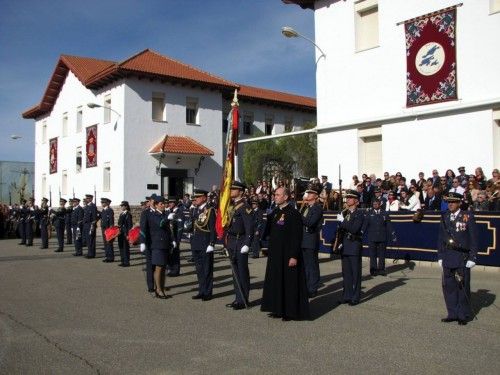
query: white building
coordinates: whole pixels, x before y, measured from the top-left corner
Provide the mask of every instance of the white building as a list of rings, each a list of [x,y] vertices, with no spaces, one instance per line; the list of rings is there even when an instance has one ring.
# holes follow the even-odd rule
[[[463,0],[463,6],[459,1],[385,0],[282,0],[314,10],[315,24],[315,41],[326,55],[318,60],[316,78],[317,86],[318,174],[327,174],[334,182],[338,177],[338,165],[342,164],[342,178],[348,183],[353,174],[375,173],[379,178],[385,170],[393,174],[398,171],[412,178],[422,171],[428,176],[435,167],[443,175],[447,168],[455,170],[463,164],[468,174],[480,165],[488,176],[492,168],[500,166],[500,70],[498,66],[500,59],[500,0]],[[457,5],[455,33],[457,98],[444,102],[407,107],[407,63],[404,21]]]
[[[219,185],[221,178],[225,137],[224,128],[234,90],[239,89],[240,109],[244,126],[240,130],[241,138],[250,135],[258,129],[268,134],[274,134],[288,130],[301,128],[306,122],[315,121],[315,99],[236,84],[150,50],[145,50],[120,63],[90,58],[61,55],[40,103],[22,114],[24,118],[35,119],[35,197],[69,198],[95,193],[97,198],[108,197],[116,206],[122,199],[136,204],[152,193],[179,197],[195,188],[209,189],[214,184]]]

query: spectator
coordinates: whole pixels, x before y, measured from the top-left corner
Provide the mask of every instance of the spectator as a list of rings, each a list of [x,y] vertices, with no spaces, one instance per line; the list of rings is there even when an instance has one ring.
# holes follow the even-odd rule
[[[464,186],[463,188],[460,184],[460,180],[457,177],[452,180],[452,186],[449,190],[449,192],[452,192],[457,193],[461,195],[464,195],[465,191]]]
[[[424,201],[424,209],[429,210],[435,211],[439,211],[441,208],[441,197],[437,194],[436,193],[437,188],[430,187],[427,191],[427,195]]]
[[[399,211],[400,203],[400,201],[396,198],[396,194],[392,191],[391,190],[388,194],[388,200],[386,206],[387,211]]]
[[[359,208],[367,208],[367,207],[364,201],[364,194],[363,196],[364,188],[363,183],[359,183],[356,188],[356,190],[360,197],[359,200]]]
[[[491,182],[493,184],[499,184],[500,182],[500,175],[499,170],[495,168],[492,172],[492,178],[487,182]]]
[[[438,185],[440,182],[440,177],[438,172],[435,168],[432,172],[432,181],[433,185]]]
[[[381,186],[382,190],[386,191],[388,190],[392,190],[393,186],[391,182],[389,173],[388,172],[384,172],[384,179],[382,182]]]
[[[380,208],[382,211],[386,211],[387,204],[387,200],[386,198],[382,196],[382,190],[379,188],[375,188],[374,193],[374,201],[375,199],[380,201]]]
[[[458,180],[460,185],[465,188],[466,184],[467,186],[468,177],[465,173],[465,167],[462,166],[458,168],[459,174],[457,177]]]
[[[468,185],[468,189],[467,189],[470,195],[471,199],[471,204],[472,204],[477,200],[479,192],[484,189],[481,189],[478,183],[475,179],[471,179],[473,180],[470,180]]]
[[[405,210],[411,211],[415,211],[420,208],[420,203],[416,196],[411,192],[408,192],[408,190],[404,189],[401,192],[401,202],[400,209]]]
[[[418,176],[419,178],[417,182],[417,187],[420,192],[422,192],[424,190],[424,186],[426,183],[426,179],[424,178],[424,174],[423,172],[419,172]]]
[[[483,190],[486,188],[486,177],[481,167],[477,167],[475,170],[475,178],[478,184],[480,189]]]
[[[477,196],[477,200],[474,201],[472,207],[473,211],[488,211],[489,209],[489,203],[487,199],[487,195],[485,191],[480,191]]]
[[[450,169],[448,169],[445,174],[446,183],[447,189],[448,192],[449,190],[450,188],[451,190],[453,179],[456,177],[454,172]]]
[[[372,181],[370,177],[366,177],[364,181],[365,185],[362,192],[363,196],[362,200],[366,208],[370,208],[371,207],[371,203],[373,199],[374,195],[374,186],[372,185]]]
[[[360,182],[357,175],[353,175],[355,176],[352,176],[352,181],[349,187],[350,189],[355,190]]]

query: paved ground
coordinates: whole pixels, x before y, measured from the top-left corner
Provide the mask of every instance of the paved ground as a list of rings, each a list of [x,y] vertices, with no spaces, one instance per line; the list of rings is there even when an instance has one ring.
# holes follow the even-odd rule
[[[206,302],[192,300],[197,285],[192,265],[183,260],[183,276],[166,280],[173,298],[165,301],[152,298],[145,290],[142,256],[135,252],[131,268],[124,269],[97,259],[88,260],[71,256],[70,252],[61,253],[17,246],[16,240],[2,240],[0,244],[0,374],[184,374],[325,373],[415,374],[430,373],[477,373],[496,372],[500,366],[500,309],[496,297],[500,290],[500,272],[473,271],[473,303],[479,319],[464,327],[439,322],[445,313],[440,287],[440,272],[436,267],[409,267],[403,264],[390,265],[388,277],[370,278],[364,262],[363,303],[354,307],[336,304],[341,292],[340,261],[322,261],[321,270],[324,284],[318,297],[310,302],[314,320],[306,322],[284,322],[270,318],[258,310],[266,259],[251,260],[253,306],[249,310],[231,311],[224,306],[233,300],[230,269],[224,257],[216,256],[214,300]]]

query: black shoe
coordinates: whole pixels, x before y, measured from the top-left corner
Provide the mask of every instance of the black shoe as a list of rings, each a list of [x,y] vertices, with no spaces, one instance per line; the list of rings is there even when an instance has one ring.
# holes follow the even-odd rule
[[[95,256],[91,256],[87,255],[84,257],[87,259],[91,259],[95,258]]]
[[[131,265],[127,264],[120,263],[118,266],[123,267],[128,267]]]
[[[311,291],[308,295],[309,298],[315,298],[317,296],[318,292],[316,291],[312,292]]]
[[[378,275],[383,276],[387,276],[387,272],[384,270],[379,270],[378,273]]]
[[[282,321],[290,321],[291,319],[291,318],[284,316],[282,317]]]
[[[155,290],[153,287],[152,289],[148,289],[149,294],[150,293],[154,293],[155,291]]]
[[[353,301],[349,302],[350,307],[351,306],[354,306],[359,304],[359,301]]]
[[[374,269],[370,269],[370,275],[372,276],[376,276],[377,275],[377,271]]]
[[[204,297],[200,294],[197,294],[197,295],[190,297],[195,300],[197,299],[201,299]]]
[[[455,318],[451,318],[445,317],[447,318],[442,318],[441,321],[442,322],[446,323],[458,321],[459,320]]]
[[[284,315],[273,313],[269,313],[268,316],[272,318],[282,318],[283,316]]]
[[[341,304],[349,304],[352,302],[349,300],[339,300],[338,303]]]
[[[259,255],[252,255],[251,258],[254,259],[258,259],[259,257]]]
[[[48,247],[42,246],[40,247],[38,248],[40,249],[48,249]]]
[[[462,325],[463,326],[467,325],[468,321],[467,323],[467,320],[463,320],[459,319],[458,321],[458,325]]]
[[[20,242],[22,243],[18,243],[18,245],[26,245],[26,243],[24,242]]]
[[[234,308],[235,304],[236,306],[236,301],[232,301],[234,302],[224,305],[229,308]]]
[[[62,249],[58,249],[53,252],[63,252],[63,250]]]
[[[32,244],[26,244],[26,247],[30,247],[34,245]]]
[[[245,309],[245,305],[242,303],[234,303],[233,308],[235,310],[240,310]]]
[[[106,259],[102,260],[102,262],[109,263],[111,263],[115,261],[113,260],[109,259]]]
[[[212,295],[207,295],[209,296],[204,296],[202,297],[202,301],[210,301],[212,299]]]

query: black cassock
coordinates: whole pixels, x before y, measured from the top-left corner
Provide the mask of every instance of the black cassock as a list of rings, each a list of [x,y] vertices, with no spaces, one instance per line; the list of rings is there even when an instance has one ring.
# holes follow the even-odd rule
[[[268,256],[261,310],[292,319],[309,319],[309,309],[308,294],[301,251],[302,229],[302,221],[300,213],[288,204],[284,209],[276,208],[268,217],[266,231],[269,235]],[[297,267],[288,267],[289,258],[297,259]]]

